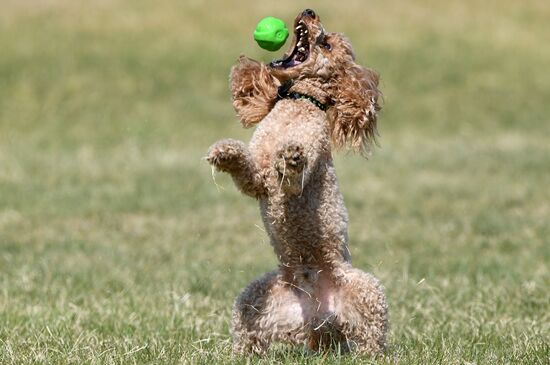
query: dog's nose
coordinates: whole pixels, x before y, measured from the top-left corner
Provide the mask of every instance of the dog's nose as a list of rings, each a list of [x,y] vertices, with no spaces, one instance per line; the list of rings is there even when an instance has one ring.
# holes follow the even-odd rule
[[[302,16],[304,17],[308,17],[315,18],[316,16],[315,12],[311,9],[306,9],[302,12]]]

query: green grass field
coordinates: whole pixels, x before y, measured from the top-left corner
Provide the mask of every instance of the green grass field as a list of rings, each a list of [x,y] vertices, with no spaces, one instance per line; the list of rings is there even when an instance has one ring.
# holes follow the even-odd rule
[[[0,364],[288,363],[475,364],[550,364],[550,117],[550,3],[543,1],[351,1],[322,3],[239,1],[134,1],[2,0],[0,4]],[[208,165],[201,159],[210,144],[222,137],[248,139],[252,132],[241,128],[232,109],[227,83],[229,68],[241,52],[266,62],[276,57],[258,48],[251,39],[252,29],[261,17],[274,14],[289,23],[300,10],[312,5],[329,30],[344,32],[353,42],[359,62],[380,71],[385,101],[379,125],[381,146],[369,160],[341,152],[335,159],[350,218],[350,244],[355,266],[374,273],[385,285],[390,307],[390,346],[385,356],[376,360],[353,356],[307,355],[300,349],[274,349],[267,358],[232,358],[229,323],[232,301],[247,283],[277,265],[262,228],[256,202],[239,194],[227,176],[216,174],[217,190]]]

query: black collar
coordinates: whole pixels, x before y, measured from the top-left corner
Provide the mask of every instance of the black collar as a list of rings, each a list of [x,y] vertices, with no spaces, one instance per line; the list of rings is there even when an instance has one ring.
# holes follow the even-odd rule
[[[320,101],[309,95],[293,91],[289,91],[293,84],[293,80],[288,80],[279,87],[277,95],[277,100],[286,99],[298,100],[299,99],[305,99],[309,101],[323,111],[325,111],[328,109],[328,105],[320,102]]]

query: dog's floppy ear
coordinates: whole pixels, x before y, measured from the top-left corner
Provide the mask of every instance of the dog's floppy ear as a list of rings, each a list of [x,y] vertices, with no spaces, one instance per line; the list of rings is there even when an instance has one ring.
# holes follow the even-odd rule
[[[366,156],[371,148],[373,143],[376,144],[377,126],[377,113],[381,108],[377,101],[381,95],[378,89],[379,75],[374,70],[368,69],[356,64],[350,56],[349,65],[342,67],[332,79],[331,85],[333,106],[329,109],[328,114],[331,128],[333,145],[337,148],[347,147]]]
[[[248,128],[262,120],[266,116],[276,103],[278,87],[280,86],[280,82],[271,75],[266,65],[246,57],[242,55],[231,69],[230,78],[230,85],[234,107],[244,127]]]

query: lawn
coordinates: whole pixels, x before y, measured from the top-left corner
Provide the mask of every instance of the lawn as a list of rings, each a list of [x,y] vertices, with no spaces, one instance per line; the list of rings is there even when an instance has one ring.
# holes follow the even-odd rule
[[[550,46],[550,3],[542,1],[364,1],[324,2],[314,6],[328,30],[344,32],[353,42],[359,62],[380,71],[385,101],[379,124],[380,146],[369,159],[338,152],[335,163],[350,216],[350,245],[355,265],[378,276],[387,290],[391,322],[390,345],[384,357],[372,359],[355,356],[308,355],[300,349],[275,348],[267,358],[232,358],[229,325],[232,301],[249,281],[275,267],[276,260],[263,231],[256,202],[239,194],[227,176],[213,174],[202,158],[210,144],[222,137],[248,139],[252,132],[241,128],[232,108],[227,83],[229,68],[241,53],[267,62],[276,56],[258,48],[250,38],[257,20],[269,14],[290,22],[298,12],[312,4],[304,2],[151,1],[3,0],[0,13],[0,364],[288,363],[473,364],[550,364]]]

